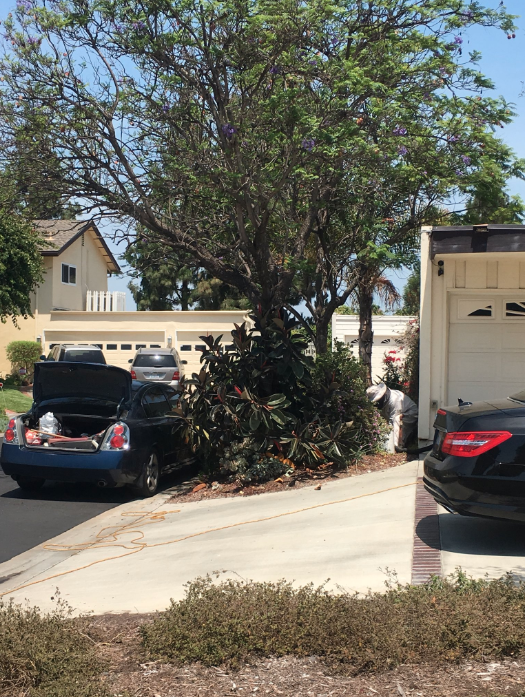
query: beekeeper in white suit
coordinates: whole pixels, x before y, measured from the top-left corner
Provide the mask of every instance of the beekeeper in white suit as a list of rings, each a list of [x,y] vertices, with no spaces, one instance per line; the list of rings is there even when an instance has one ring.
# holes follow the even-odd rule
[[[371,386],[367,390],[367,395],[370,401],[378,407],[386,421],[393,426],[393,445],[396,452],[399,452],[405,449],[407,441],[414,430],[418,417],[418,407],[410,398],[401,391],[390,389],[382,381],[376,385]]]

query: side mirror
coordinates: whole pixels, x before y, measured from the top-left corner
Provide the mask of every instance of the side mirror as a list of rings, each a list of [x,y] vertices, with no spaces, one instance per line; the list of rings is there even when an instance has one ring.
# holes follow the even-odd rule
[[[46,361],[46,357],[45,355],[41,355],[39,359],[41,361]]]
[[[131,364],[133,361],[133,359],[129,359],[128,362],[129,363]]]

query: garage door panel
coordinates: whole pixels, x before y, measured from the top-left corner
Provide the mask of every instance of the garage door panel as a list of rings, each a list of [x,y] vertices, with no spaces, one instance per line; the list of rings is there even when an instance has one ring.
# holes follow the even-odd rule
[[[500,339],[496,328],[493,323],[479,324],[469,323],[465,322],[450,325],[450,348],[451,352],[480,352],[497,350],[499,347]]]
[[[452,298],[449,337],[447,403],[456,404],[458,398],[470,401],[482,401],[503,398],[525,387],[525,317],[509,317],[503,312],[504,304],[500,299],[482,296],[465,298]],[[472,312],[477,312],[480,308],[491,308],[490,315],[473,317]]]
[[[522,319],[516,321],[521,323],[513,324],[511,320],[504,326],[504,331],[501,335],[503,342],[502,350],[511,349],[520,350],[525,352],[525,324],[521,324]],[[498,330],[499,328],[501,325],[498,325]]]
[[[514,354],[508,353],[501,356],[501,363],[500,376],[501,380],[510,382],[514,379],[518,381],[525,381],[525,354],[515,353]]]
[[[499,373],[500,361],[499,356],[495,353],[464,353],[451,354],[449,365],[449,381],[465,381],[474,382],[484,379],[484,376],[489,375],[495,376]]]

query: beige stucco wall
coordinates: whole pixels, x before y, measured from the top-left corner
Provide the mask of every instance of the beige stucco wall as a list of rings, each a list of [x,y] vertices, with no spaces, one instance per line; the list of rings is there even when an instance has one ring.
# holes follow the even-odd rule
[[[53,279],[52,308],[58,308],[66,310],[84,310],[86,306],[86,294],[88,290],[107,291],[107,266],[94,241],[95,233],[87,231],[84,235],[76,240],[57,257],[50,257],[53,261]],[[62,264],[74,265],[77,269],[76,280],[76,285],[62,283]]]
[[[41,336],[43,352],[47,354],[52,343],[86,343],[101,344],[108,363],[128,368],[128,360],[135,355],[137,344],[155,344],[165,348],[170,344],[179,349],[183,346],[190,346],[192,350],[180,352],[181,358],[187,361],[185,369],[187,375],[199,369],[201,353],[194,347],[202,343],[198,336],[211,334],[215,336],[222,334],[224,344],[231,343],[231,332],[234,328],[234,323],[241,324],[246,318],[245,311],[205,312],[194,311],[150,312],[97,312],[53,311],[49,313],[38,313],[33,320],[27,320],[23,325],[23,334],[17,335],[10,328],[8,337],[3,324],[0,328],[1,346],[16,338],[35,340],[37,336]],[[0,372],[10,370],[3,348],[0,352]],[[117,350],[108,350],[108,344],[117,344]],[[122,345],[131,345],[130,349],[123,350]]]

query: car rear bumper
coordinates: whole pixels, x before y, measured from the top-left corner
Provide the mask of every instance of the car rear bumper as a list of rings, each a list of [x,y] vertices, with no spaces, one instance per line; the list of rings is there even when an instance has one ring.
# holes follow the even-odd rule
[[[1,467],[5,474],[14,478],[21,477],[41,478],[66,482],[92,482],[107,486],[113,486],[132,483],[137,479],[137,474],[132,466],[132,453],[128,451],[99,451],[95,453],[86,453],[78,451],[74,453],[62,452],[48,452],[4,443],[1,448],[0,461]]]
[[[472,471],[475,462],[469,462],[469,458],[445,458],[442,462],[428,454],[424,463],[424,486],[437,502],[450,512],[456,512],[463,515],[525,522],[525,480],[521,478],[511,480],[498,477],[476,476]]]

